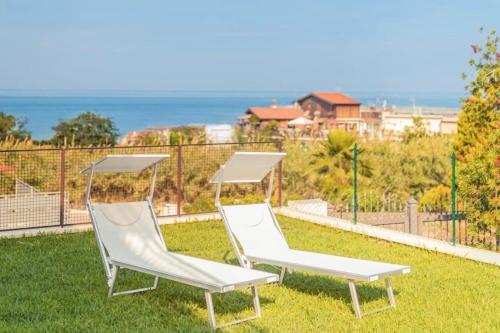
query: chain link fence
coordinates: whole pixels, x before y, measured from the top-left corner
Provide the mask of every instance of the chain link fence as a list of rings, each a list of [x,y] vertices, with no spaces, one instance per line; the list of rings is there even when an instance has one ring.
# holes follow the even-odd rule
[[[256,142],[251,143],[171,145],[159,146],[84,148],[42,149],[0,151],[0,231],[80,224],[90,222],[84,202],[84,196],[87,179],[80,171],[92,162],[110,154],[169,154],[170,158],[159,164],[155,195],[153,204],[159,216],[178,215],[211,212],[216,211],[214,204],[214,186],[210,183],[210,179],[220,166],[236,151],[279,151],[282,144],[274,142]],[[107,202],[142,200],[146,197],[150,182],[150,169],[140,174],[104,174],[95,176],[91,195],[94,201]],[[227,200],[234,202],[244,202],[265,196],[264,186],[250,185],[239,185],[227,186],[223,194]],[[278,185],[273,196],[274,204],[281,204],[281,172],[277,172],[275,181]]]

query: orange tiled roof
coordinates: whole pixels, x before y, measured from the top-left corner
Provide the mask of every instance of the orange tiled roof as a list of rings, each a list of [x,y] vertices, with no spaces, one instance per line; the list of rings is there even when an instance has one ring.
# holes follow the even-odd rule
[[[261,120],[292,120],[304,115],[303,111],[300,109],[294,108],[274,107],[276,108],[270,107],[252,107],[247,110],[247,114],[253,114]]]
[[[361,103],[357,100],[353,98],[349,97],[338,92],[314,92],[310,94],[299,99],[299,101],[303,100],[311,96],[314,96],[330,104],[353,105],[360,105]]]

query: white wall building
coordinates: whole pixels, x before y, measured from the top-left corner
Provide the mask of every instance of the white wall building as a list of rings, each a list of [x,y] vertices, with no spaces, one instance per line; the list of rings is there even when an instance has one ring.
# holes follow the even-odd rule
[[[439,115],[421,115],[403,114],[387,112],[383,112],[382,115],[381,128],[385,135],[391,133],[398,134],[402,134],[407,128],[411,128],[415,125],[414,120],[415,117],[421,118],[427,132],[435,134],[438,133],[456,133],[456,127],[457,117],[446,117]]]
[[[233,137],[233,126],[226,124],[220,125],[205,125],[205,134],[208,142],[213,143],[227,143],[232,141]]]

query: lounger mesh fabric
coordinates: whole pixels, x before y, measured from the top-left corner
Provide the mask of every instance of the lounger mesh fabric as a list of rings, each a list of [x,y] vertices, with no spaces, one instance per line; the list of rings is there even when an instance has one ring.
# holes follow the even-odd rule
[[[178,278],[184,281],[191,281],[195,284],[205,286],[213,290],[230,290],[237,286],[258,282],[276,281],[276,276],[270,273],[253,270],[188,256],[168,252],[156,229],[147,201],[140,202],[116,203],[112,204],[94,203],[93,207],[96,224],[102,240],[111,260],[118,265],[139,267],[172,278]]]
[[[247,205],[234,205],[222,206],[226,218],[230,225],[232,231],[236,236],[246,255],[267,255],[274,252],[282,253],[287,251],[289,248],[284,238],[274,223],[267,204],[249,204]]]
[[[272,214],[267,204],[251,204],[247,205],[240,205],[222,206],[226,221],[241,245],[247,258],[253,261],[304,269],[321,273],[325,273],[359,281],[373,281],[385,276],[409,272],[409,268],[405,266],[324,254],[290,249],[283,235],[274,222]]]

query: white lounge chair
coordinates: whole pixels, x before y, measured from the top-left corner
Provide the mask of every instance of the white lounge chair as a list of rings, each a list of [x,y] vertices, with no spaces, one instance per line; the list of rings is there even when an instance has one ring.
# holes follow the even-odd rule
[[[108,282],[109,290],[108,297],[124,294],[128,294],[156,289],[160,277],[204,289],[210,324],[212,328],[222,327],[256,318],[261,315],[260,304],[256,286],[265,283],[278,281],[278,275],[179,254],[169,252],[164,241],[152,204],[153,195],[156,178],[157,164],[169,155],[110,155],[92,164],[81,172],[88,175],[88,182],[86,194],[86,202],[93,226]],[[91,193],[92,181],[94,174],[108,172],[140,172],[148,167],[153,167],[151,186],[149,193],[145,201],[118,203],[95,203],[91,201]],[[219,326],[216,322],[212,299],[212,293],[223,293],[244,287],[251,287],[255,312],[255,316],[230,322]],[[119,292],[113,292],[118,272],[121,267],[155,276],[154,284],[150,287]]]
[[[263,263],[281,267],[280,284],[287,269],[298,269],[316,272],[347,279],[355,314],[359,318],[370,313],[381,311],[396,304],[390,279],[393,275],[409,273],[411,267],[378,262],[290,249],[287,242],[270,205],[275,166],[287,154],[283,153],[255,152],[236,152],[218,171],[213,177],[211,182],[217,184],[216,203],[241,266],[251,268],[253,263]],[[223,183],[259,183],[270,173],[269,185],[265,202],[257,204],[231,205],[222,205],[220,201],[221,187]],[[374,281],[384,277],[390,306],[373,311],[362,313],[359,303],[355,285],[356,282],[367,282]]]

